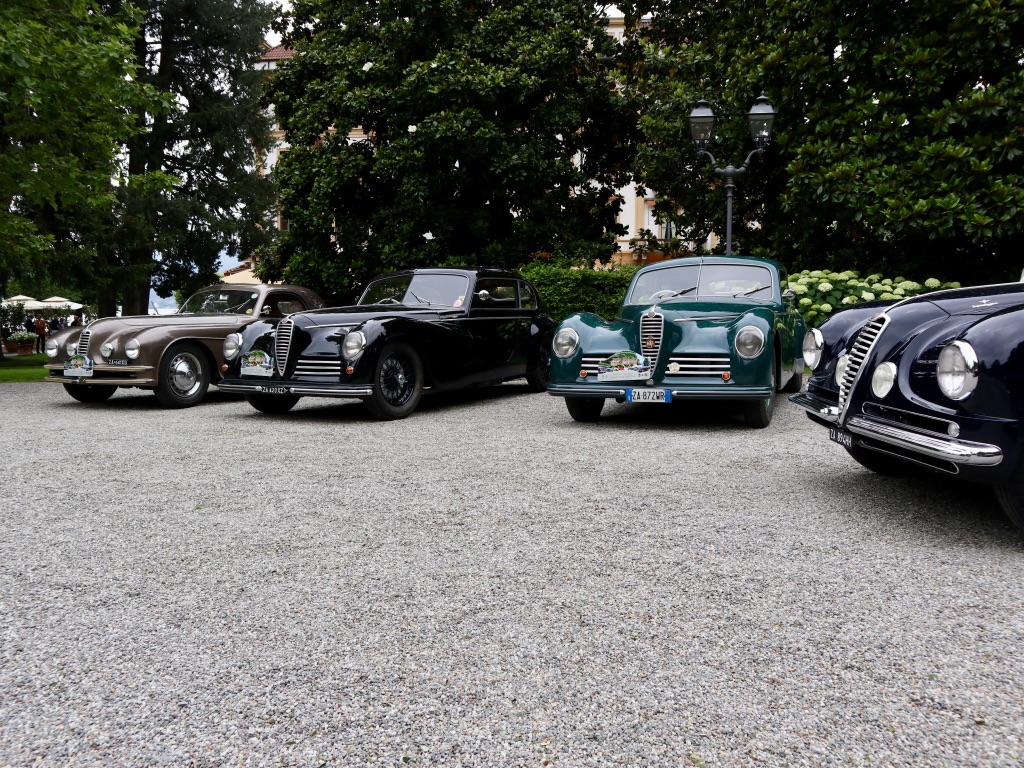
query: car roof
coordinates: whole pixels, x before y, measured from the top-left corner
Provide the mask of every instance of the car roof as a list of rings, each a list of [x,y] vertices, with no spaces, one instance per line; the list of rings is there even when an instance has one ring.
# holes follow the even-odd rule
[[[777,271],[785,271],[783,265],[775,260],[767,258],[739,255],[710,254],[708,255],[685,257],[661,261],[646,265],[640,271],[647,271],[665,267],[700,264],[726,264],[730,263],[749,264],[772,267]]]
[[[418,274],[455,274],[467,276],[485,276],[521,278],[517,273],[506,269],[494,267],[430,267],[428,268],[412,268],[376,276],[369,282],[391,277]]]

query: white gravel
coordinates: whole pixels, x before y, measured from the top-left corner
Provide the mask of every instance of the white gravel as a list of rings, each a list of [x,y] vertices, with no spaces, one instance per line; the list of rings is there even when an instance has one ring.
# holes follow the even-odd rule
[[[988,490],[941,479],[895,482],[863,471],[787,401],[768,430],[753,430],[725,406],[611,406],[597,426],[573,423],[560,399],[527,394],[522,384],[429,399],[407,421],[374,423],[356,402],[306,399],[288,416],[269,417],[219,393],[199,408],[169,412],[143,391],[122,391],[102,406],[76,404],[55,384],[0,384],[0,449],[5,470],[0,502],[0,766],[403,766],[1021,766],[1024,756],[1024,539],[1000,514]]]

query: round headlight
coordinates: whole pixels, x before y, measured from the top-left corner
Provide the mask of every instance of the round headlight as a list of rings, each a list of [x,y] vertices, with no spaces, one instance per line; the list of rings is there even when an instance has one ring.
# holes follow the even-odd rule
[[[815,369],[820,362],[824,345],[823,336],[819,330],[815,328],[807,331],[804,337],[802,347],[802,352],[805,363],[811,370]]]
[[[364,334],[359,331],[353,331],[347,334],[343,342],[342,349],[343,354],[346,359],[353,360],[357,359],[364,352],[366,345],[366,339]]]
[[[849,357],[846,353],[837,358],[834,377],[836,385],[840,385],[848,363]]]
[[[100,348],[100,351],[103,357],[108,358],[112,355],[115,349],[115,346],[113,342],[108,340],[103,343]]]
[[[970,344],[962,341],[954,341],[941,350],[937,364],[937,378],[940,389],[945,396],[954,400],[962,400],[969,396],[975,389],[978,379],[978,358]]]
[[[49,337],[45,343],[45,352],[48,357],[52,358],[58,355],[59,345],[56,339]]]
[[[126,342],[125,347],[125,353],[129,359],[137,359],[141,350],[141,344],[135,337]]]
[[[572,356],[575,352],[579,344],[579,337],[576,331],[571,328],[563,328],[556,333],[552,342],[552,349],[557,357],[564,359]]]
[[[742,357],[748,359],[757,357],[763,350],[765,346],[765,338],[763,332],[755,326],[744,326],[737,334],[735,341],[735,347],[738,354]]]
[[[65,345],[65,351],[67,355],[71,356],[76,354],[78,350],[78,346],[80,337],[76,335],[75,337],[68,339]]]
[[[225,339],[223,346],[223,355],[226,360],[233,360],[237,355],[241,347],[242,341],[242,336],[238,333],[230,333]]]
[[[880,399],[884,398],[891,390],[895,382],[897,374],[897,369],[894,363],[889,362],[885,362],[876,367],[873,373],[871,381],[872,392]]]

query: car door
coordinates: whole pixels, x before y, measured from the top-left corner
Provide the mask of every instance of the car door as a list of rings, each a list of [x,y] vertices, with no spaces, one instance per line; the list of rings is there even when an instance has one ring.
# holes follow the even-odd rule
[[[527,343],[532,315],[531,311],[520,307],[519,294],[519,281],[514,277],[479,277],[474,287],[467,323],[474,340],[476,355],[476,374],[481,380],[513,377],[524,374],[527,358]]]
[[[802,334],[800,334],[801,320],[796,305],[795,297],[787,300],[783,295],[788,288],[788,274],[783,270],[779,270],[780,287],[779,299],[781,308],[777,318],[776,327],[780,343],[780,353],[779,358],[782,369],[782,377],[787,378],[789,373],[793,370],[796,358],[801,357]]]

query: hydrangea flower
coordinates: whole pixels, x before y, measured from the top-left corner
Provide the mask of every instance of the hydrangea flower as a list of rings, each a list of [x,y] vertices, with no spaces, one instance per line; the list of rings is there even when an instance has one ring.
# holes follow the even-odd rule
[[[826,282],[820,282],[818,288],[823,292],[827,293],[833,291],[833,284]]]
[[[883,293],[880,297],[881,300],[894,300],[900,298],[892,293]]]
[[[362,67],[362,71],[367,72],[374,66],[373,62],[366,62]]]
[[[861,297],[864,301],[871,301],[875,300],[875,294],[866,290]]]
[[[832,312],[833,308],[831,304],[827,303],[820,304],[820,311],[825,314]]]
[[[417,126],[415,125],[408,125],[407,129],[409,133],[415,133],[417,130]]]
[[[934,278],[929,278],[924,283],[925,287],[931,290],[939,288],[941,284],[940,281]]]
[[[812,304],[812,300],[809,298],[801,298],[799,301],[799,306],[804,307],[810,307]]]

